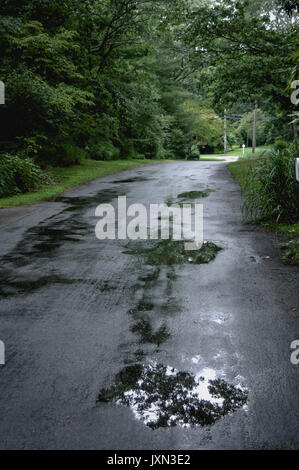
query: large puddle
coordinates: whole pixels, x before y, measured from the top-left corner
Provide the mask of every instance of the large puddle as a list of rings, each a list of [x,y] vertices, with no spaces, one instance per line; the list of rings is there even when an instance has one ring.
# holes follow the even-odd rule
[[[218,252],[223,249],[212,242],[205,242],[201,248],[201,249],[194,251],[185,251],[185,242],[181,241],[165,240],[160,240],[151,247],[145,246],[141,243],[139,243],[137,248],[132,250],[128,250],[123,253],[133,255],[140,255],[144,256],[146,264],[151,265],[178,265],[194,263],[195,264],[206,264],[212,261],[216,258]]]
[[[143,365],[137,364],[126,367],[116,375],[115,384],[108,388],[101,390],[98,397],[98,402],[113,402],[117,404],[129,406],[137,418],[153,429],[161,427],[171,427],[179,425],[185,427],[198,425],[203,426],[211,425],[224,416],[244,406],[247,402],[247,391],[239,386],[234,386],[217,377],[214,370],[206,368],[196,375],[186,372],[181,372],[174,368],[153,362]]]
[[[192,199],[192,200],[196,199],[205,198],[209,196],[212,192],[216,192],[215,191],[209,188],[206,189],[201,191],[195,191],[185,192],[178,195],[178,198],[181,199],[189,200]]]

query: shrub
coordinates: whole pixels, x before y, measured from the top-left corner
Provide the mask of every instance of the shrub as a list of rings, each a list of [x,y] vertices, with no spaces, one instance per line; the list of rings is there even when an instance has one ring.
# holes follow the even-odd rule
[[[102,160],[107,161],[116,160],[120,158],[120,150],[115,147],[114,146],[110,141],[103,141],[105,142],[94,143],[96,144],[91,144],[89,147],[89,153],[91,158],[97,160]]]
[[[66,167],[73,165],[78,164],[86,157],[86,151],[79,147],[69,143],[65,143],[53,142],[48,141],[42,148],[39,152],[37,157],[38,161],[41,165],[49,164],[53,166]]]
[[[5,197],[29,191],[38,188],[40,185],[52,183],[50,177],[41,170],[40,167],[35,164],[29,159],[21,159],[20,157],[8,154],[2,154],[0,157],[0,197]]]
[[[170,140],[169,145],[169,152],[172,156],[173,160],[175,158],[185,158],[188,152],[188,140],[182,130],[174,128],[171,132]]]
[[[281,256],[284,263],[284,264],[299,265],[299,239],[295,239],[288,242],[289,243],[284,243],[280,245],[281,251]]]
[[[123,159],[133,160],[136,159],[136,160],[141,159],[145,159],[145,155],[137,151],[133,143],[129,141],[125,142],[124,142],[121,147],[121,151],[120,158]]]
[[[286,141],[281,139],[277,139],[274,144],[274,148],[277,150],[282,150],[286,149],[289,145]]]
[[[196,146],[198,145],[193,145],[191,149],[190,157],[191,156],[193,158],[200,158],[200,151],[198,147]]]
[[[69,166],[73,165],[78,164],[83,160],[85,159],[87,155],[86,150],[75,145],[71,144],[63,144],[61,148],[62,148],[63,155],[62,164],[61,166]]]
[[[255,220],[258,219],[268,219],[294,222],[299,220],[299,184],[296,180],[294,158],[299,158],[299,148],[298,141],[286,148],[278,150],[273,149],[260,158],[256,159],[249,167],[248,174],[245,184],[246,192],[246,199],[244,205],[244,209],[247,219]]]

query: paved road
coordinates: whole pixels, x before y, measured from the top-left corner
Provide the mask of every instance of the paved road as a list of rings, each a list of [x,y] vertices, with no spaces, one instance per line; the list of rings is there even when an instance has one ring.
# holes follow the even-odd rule
[[[242,223],[240,208],[240,191],[223,162],[178,162],[144,167],[89,183],[52,202],[42,203],[26,211],[1,211],[1,269],[0,338],[6,344],[6,366],[0,366],[0,447],[6,449],[246,449],[299,448],[299,368],[290,364],[290,343],[299,337],[299,269],[283,266],[279,260],[277,236]],[[101,202],[116,204],[117,195],[126,195],[129,202],[158,203],[177,200],[178,193],[208,188],[215,189],[204,201],[204,238],[223,248],[212,263],[203,265],[187,264],[171,266],[148,266],[143,256],[125,254],[127,241],[100,241],[95,238],[95,207]],[[151,370],[155,381],[159,372],[161,381],[179,381],[178,371],[184,371],[206,380],[220,378],[229,386],[248,393],[248,400],[210,425],[184,425],[178,420],[176,426],[150,428],[146,423],[146,411],[137,413],[134,403],[128,406],[110,401],[96,402],[100,389],[109,387],[134,370],[140,372],[142,367],[144,381]],[[163,399],[154,403],[153,415],[163,404]]]

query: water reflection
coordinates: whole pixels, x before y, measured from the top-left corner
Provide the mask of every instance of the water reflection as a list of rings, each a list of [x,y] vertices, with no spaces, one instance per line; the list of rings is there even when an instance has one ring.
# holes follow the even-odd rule
[[[99,402],[112,402],[129,406],[137,418],[153,429],[179,425],[185,427],[196,425],[204,426],[211,425],[227,414],[232,412],[245,405],[247,401],[247,392],[240,387],[236,387],[216,377],[216,372],[212,369],[206,368],[196,375],[179,371],[177,369],[153,362],[143,365],[138,364],[124,368],[115,378],[115,383],[110,389],[102,389],[98,397]]]

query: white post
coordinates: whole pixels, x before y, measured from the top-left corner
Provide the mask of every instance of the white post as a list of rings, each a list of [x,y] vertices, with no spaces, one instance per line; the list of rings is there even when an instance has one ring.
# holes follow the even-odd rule
[[[3,104],[5,104],[5,86],[3,81],[0,81],[0,105]]]
[[[5,365],[5,345],[3,341],[0,341],[0,365]]]
[[[252,153],[255,153],[256,149],[256,141],[257,125],[257,121],[258,105],[256,101],[254,112],[253,127],[253,134],[252,149]]]
[[[225,108],[224,115],[224,152],[226,155],[227,149],[227,111]]]

